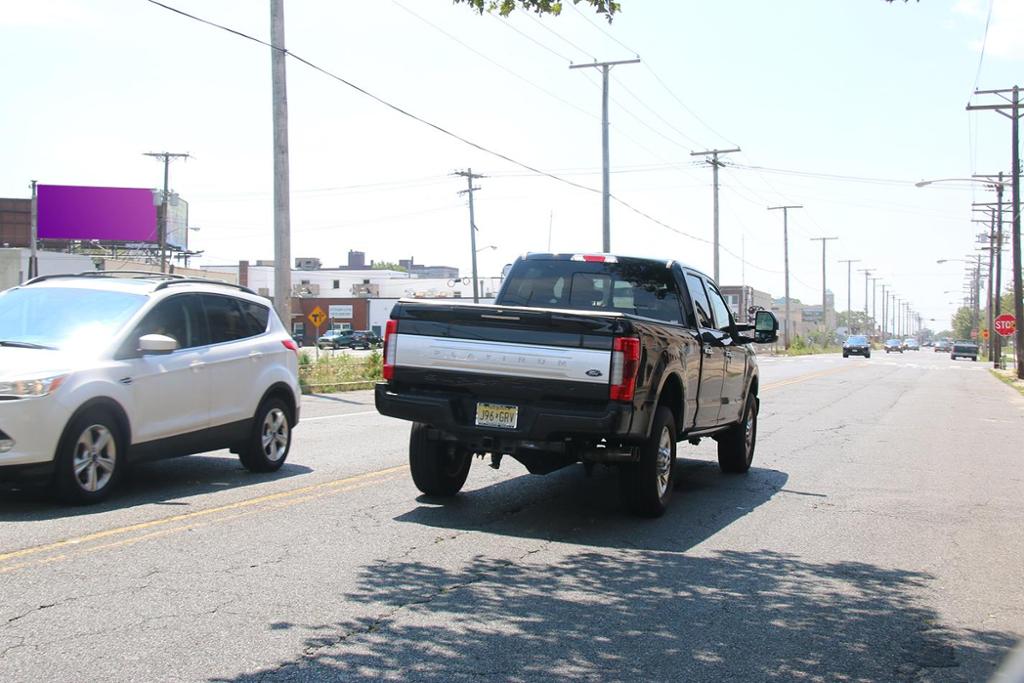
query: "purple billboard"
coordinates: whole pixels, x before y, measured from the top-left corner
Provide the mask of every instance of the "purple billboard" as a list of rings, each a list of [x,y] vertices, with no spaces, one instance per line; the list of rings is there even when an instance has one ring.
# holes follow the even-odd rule
[[[147,189],[50,185],[37,185],[37,211],[38,235],[39,239],[92,240],[157,243],[159,239],[154,191]]]

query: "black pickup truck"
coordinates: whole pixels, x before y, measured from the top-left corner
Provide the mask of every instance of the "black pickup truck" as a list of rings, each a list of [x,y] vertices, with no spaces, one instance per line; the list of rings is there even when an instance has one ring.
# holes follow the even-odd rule
[[[576,462],[618,466],[625,502],[638,515],[662,515],[671,496],[677,442],[712,437],[717,441],[719,465],[724,472],[743,473],[749,469],[755,448],[758,407],[758,370],[751,342],[770,343],[777,339],[778,322],[772,312],[758,311],[754,326],[736,324],[716,284],[701,272],[676,262],[597,254],[530,254],[515,261],[493,306],[402,300],[394,308],[385,332],[384,379],[375,389],[375,404],[381,414],[413,421],[409,454],[413,481],[425,495],[454,496],[464,484],[473,455],[488,455],[496,468],[505,454],[522,463],[531,473],[544,474]]]

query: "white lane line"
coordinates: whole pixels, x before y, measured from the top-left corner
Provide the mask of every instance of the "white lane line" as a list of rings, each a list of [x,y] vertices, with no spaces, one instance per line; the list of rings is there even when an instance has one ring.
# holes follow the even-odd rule
[[[300,418],[300,423],[338,418],[345,417],[369,415],[375,415],[380,414],[375,410],[370,411],[351,413],[346,413],[304,418]]]

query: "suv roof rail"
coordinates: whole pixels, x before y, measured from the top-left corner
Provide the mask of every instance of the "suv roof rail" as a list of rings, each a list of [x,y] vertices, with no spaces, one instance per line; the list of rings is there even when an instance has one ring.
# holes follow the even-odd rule
[[[147,271],[125,270],[115,270],[113,271],[85,271],[76,273],[51,274],[38,276],[26,281],[24,285],[33,284],[47,280],[63,278],[90,277],[105,277],[128,276],[138,279],[150,278],[157,279],[184,279],[184,276],[174,274],[162,273],[155,273]]]
[[[158,291],[175,285],[186,284],[196,284],[217,285],[234,288],[253,295],[260,296],[248,287],[242,285],[214,279],[200,278],[183,278],[177,279],[167,280],[158,284],[154,291]]]

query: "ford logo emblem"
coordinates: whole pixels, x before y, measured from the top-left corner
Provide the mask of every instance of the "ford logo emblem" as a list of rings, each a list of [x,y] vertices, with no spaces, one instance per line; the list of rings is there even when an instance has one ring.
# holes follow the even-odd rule
[[[589,369],[591,370],[587,370],[585,374],[591,377],[599,377],[603,374],[601,370],[595,369]]]

